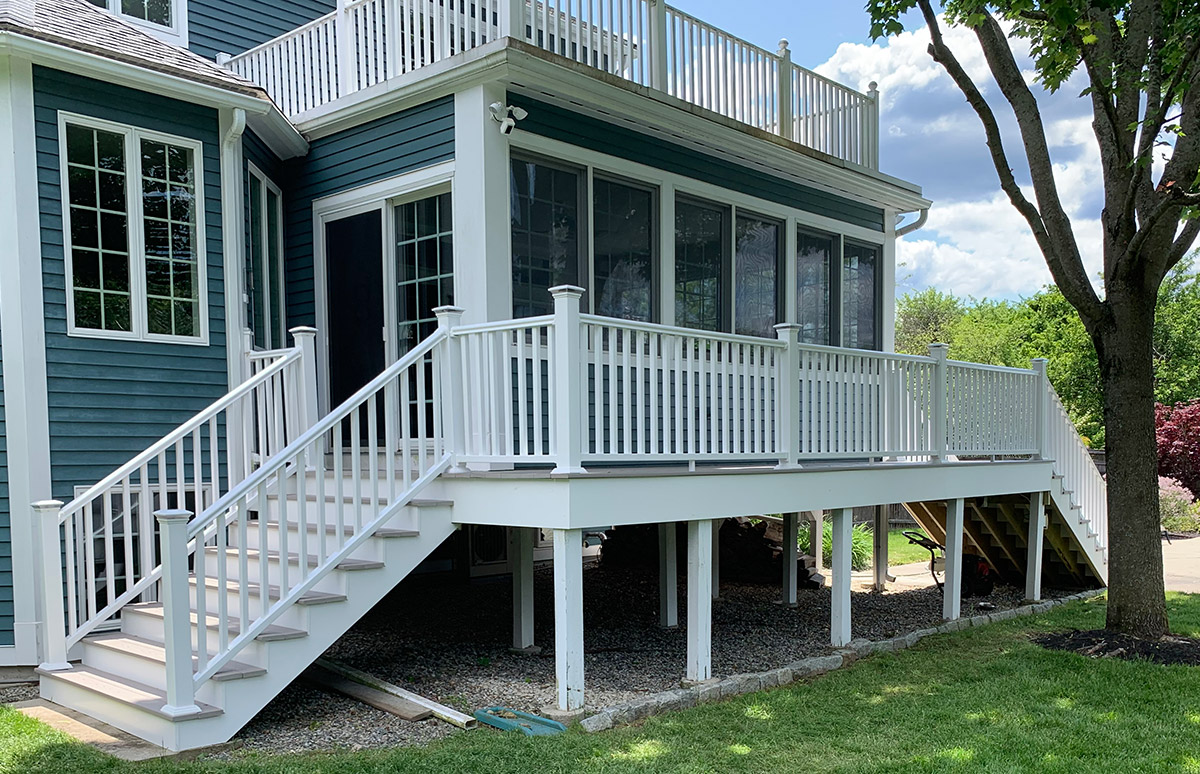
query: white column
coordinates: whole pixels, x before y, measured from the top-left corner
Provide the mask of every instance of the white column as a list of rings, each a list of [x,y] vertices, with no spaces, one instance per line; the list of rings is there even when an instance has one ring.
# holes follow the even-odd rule
[[[1046,519],[1044,499],[1044,493],[1036,492],[1030,494],[1030,515],[1028,528],[1027,543],[1026,586],[1025,596],[1026,600],[1040,601],[1042,597],[1042,583],[1043,543],[1046,526]]]
[[[789,140],[795,140],[793,112],[793,90],[794,70],[792,66],[792,60],[788,39],[780,39],[777,54],[779,58],[778,69],[778,96],[779,124],[777,133],[782,137]]]
[[[802,326],[795,323],[785,323],[774,326],[778,340],[787,346],[778,354],[777,404],[776,422],[780,436],[779,447],[786,452],[786,456],[781,458],[777,468],[798,468],[798,456],[800,449],[799,426],[799,387],[800,358],[798,337]]]
[[[943,617],[947,620],[959,619],[961,612],[961,586],[964,544],[964,517],[965,503],[962,498],[947,501],[946,522],[946,555],[944,585]]]
[[[945,461],[947,446],[947,404],[948,390],[947,373],[948,345],[943,343],[934,343],[929,345],[929,356],[935,360],[932,390],[932,404],[931,408],[932,420],[932,456],[936,462]]]
[[[167,703],[162,708],[163,713],[173,716],[189,715],[200,711],[195,703],[192,661],[192,648],[187,533],[187,526],[192,513],[186,510],[174,509],[157,511],[162,569],[162,599]]]
[[[846,508],[832,509],[832,563],[831,644],[836,647],[843,646],[849,643],[851,638],[851,553],[852,509]]]
[[[513,527],[509,529],[509,555],[512,571],[513,617],[513,649],[523,651],[529,651],[535,647],[534,636],[534,572],[533,551],[535,528]]]
[[[712,521],[711,531],[712,535],[711,568],[711,598],[715,600],[719,598],[720,568],[720,544],[719,533],[723,520],[718,519]]]
[[[551,377],[554,396],[557,463],[553,472],[559,474],[584,472],[582,464],[584,385],[583,377],[582,326],[580,318],[580,304],[583,288],[565,285],[549,289],[554,298],[554,368]]]
[[[713,534],[714,520],[696,520],[688,522],[687,553],[688,557],[687,604],[687,646],[686,679],[690,681],[702,681],[711,678],[712,595],[713,570],[711,566],[714,540]]]
[[[875,518],[873,536],[873,577],[875,590],[883,592],[889,579],[888,568],[888,507],[884,505],[875,506]]]
[[[55,500],[36,502],[32,506],[34,531],[37,542],[35,555],[40,564],[40,589],[43,654],[40,668],[47,671],[61,671],[70,669],[67,656],[64,606],[63,602],[64,592],[63,558],[59,519],[63,503]]]
[[[357,68],[353,54],[351,21],[347,9],[347,0],[337,0],[336,6],[335,29],[336,40],[338,84],[339,89],[338,96],[345,96],[356,90]]]
[[[667,61],[667,21],[666,0],[651,0],[649,19],[650,34],[649,39],[649,79],[651,88],[666,92],[668,88],[667,77],[668,70]]]
[[[582,709],[584,704],[584,674],[582,566],[582,531],[578,529],[554,530],[553,539],[555,618],[555,647],[557,694],[558,710],[569,712]]]
[[[501,37],[510,37],[522,40],[526,40],[525,31],[526,25],[524,15],[524,10],[526,6],[525,0],[500,0],[499,7],[499,28]],[[550,43],[547,39],[544,47],[549,47]]]
[[[809,524],[810,536],[810,551],[815,560],[815,565],[818,571],[822,570],[825,566],[824,547],[823,543],[824,511],[810,511],[811,520]]]
[[[1031,368],[1039,375],[1035,381],[1033,401],[1035,412],[1035,435],[1039,456],[1043,459],[1051,459],[1053,455],[1049,447],[1049,432],[1048,425],[1050,414],[1050,386],[1047,376],[1048,359],[1043,358],[1031,359]]]
[[[674,522],[658,524],[660,622],[663,627],[674,628],[678,626],[678,587],[677,548],[677,528]]]
[[[782,578],[783,586],[783,603],[789,607],[797,607],[797,594],[799,574],[798,561],[798,540],[799,514],[795,512],[783,514],[784,525],[783,530]]]

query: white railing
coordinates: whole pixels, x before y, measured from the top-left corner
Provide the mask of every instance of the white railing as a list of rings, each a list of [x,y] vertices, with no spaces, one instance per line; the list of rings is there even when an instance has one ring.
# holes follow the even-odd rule
[[[866,95],[793,64],[785,39],[776,53],[750,43],[657,0],[351,0],[334,12],[228,60],[227,67],[265,88],[286,116],[295,116],[397,76],[402,75],[505,36],[513,38],[852,163],[878,169],[878,101],[874,83]]]
[[[951,361],[947,368],[947,453],[960,456],[985,455],[1028,455],[1040,453],[1040,440],[1037,436],[1037,402],[1042,399],[1044,388],[1038,375],[1030,370],[957,362]]]
[[[1108,544],[1108,518],[1106,481],[1096,466],[1092,456],[1082,440],[1055,390],[1045,381],[1045,386],[1048,396],[1047,414],[1045,431],[1047,451],[1042,455],[1052,459],[1055,472],[1064,478],[1065,489],[1070,490],[1072,503],[1080,507],[1082,519],[1090,523],[1092,531],[1096,533],[1096,547],[1103,550]]]
[[[61,663],[66,648],[111,619],[129,602],[153,598],[160,574],[153,513],[158,510],[187,508],[202,512],[251,473],[254,455],[281,448],[303,431],[306,422],[315,417],[315,398],[303,375],[312,368],[315,330],[301,327],[293,330],[297,346],[277,353],[250,378],[59,509],[55,507],[41,518],[41,562],[50,588],[62,588],[62,594],[47,595],[61,606],[48,621],[62,617],[65,623],[48,662]]]

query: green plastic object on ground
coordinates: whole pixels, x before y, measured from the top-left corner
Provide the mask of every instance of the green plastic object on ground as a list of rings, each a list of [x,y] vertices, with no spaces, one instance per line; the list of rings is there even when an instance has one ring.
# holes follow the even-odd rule
[[[504,707],[495,706],[477,710],[473,713],[475,718],[482,723],[507,731],[518,731],[529,736],[561,734],[566,731],[566,726],[559,722],[536,715]]]

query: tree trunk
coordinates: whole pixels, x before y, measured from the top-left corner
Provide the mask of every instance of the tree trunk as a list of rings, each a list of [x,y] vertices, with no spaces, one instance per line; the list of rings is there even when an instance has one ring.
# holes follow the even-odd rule
[[[1100,358],[1106,432],[1109,570],[1109,595],[1106,629],[1156,639],[1168,633],[1163,572],[1154,412],[1154,387],[1152,346],[1155,294],[1130,292],[1110,287],[1107,301],[1113,317],[1094,337]]]

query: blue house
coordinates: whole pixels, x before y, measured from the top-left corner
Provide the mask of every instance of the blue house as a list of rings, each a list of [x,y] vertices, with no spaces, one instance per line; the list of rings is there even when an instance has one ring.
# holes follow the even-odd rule
[[[852,508],[902,503],[947,550],[946,618],[959,616],[958,577],[968,550],[1038,598],[1044,583],[1102,586],[1107,575],[1105,486],[1037,362],[1022,370],[955,362],[940,344],[924,356],[894,354],[895,240],[923,224],[930,203],[916,186],[878,171],[879,95],[832,82],[794,63],[785,41],[773,52],[739,39],[659,0],[245,0],[0,0],[0,418],[0,666],[38,666],[43,696],[175,750],[226,741],[385,594],[459,532],[470,545],[500,542],[500,568],[513,574],[514,647],[533,646],[533,556],[554,556],[558,710],[584,709],[581,539],[590,529],[659,524],[664,625],[680,623],[673,524],[687,522],[687,680],[711,676],[714,524],[728,517],[780,513],[792,538],[802,513],[825,513],[834,522],[832,645],[850,641],[849,534]],[[784,560],[783,599],[796,603],[795,539]]]

